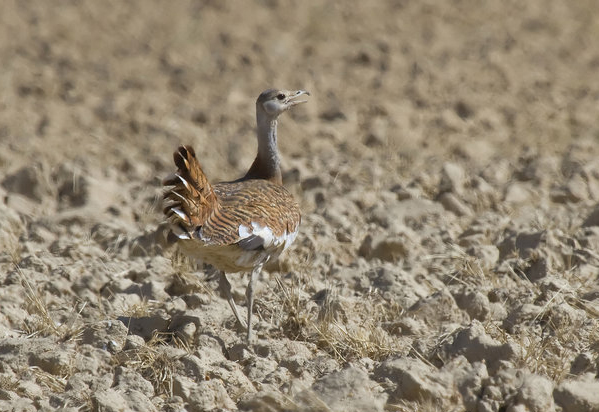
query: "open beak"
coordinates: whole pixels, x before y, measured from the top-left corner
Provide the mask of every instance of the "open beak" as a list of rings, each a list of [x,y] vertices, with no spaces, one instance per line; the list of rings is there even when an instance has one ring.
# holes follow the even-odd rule
[[[288,97],[288,101],[289,107],[299,104],[308,102],[306,101],[308,100],[294,100],[296,99],[303,95],[305,95],[309,96],[311,94],[307,91],[303,90],[298,90],[294,92]]]

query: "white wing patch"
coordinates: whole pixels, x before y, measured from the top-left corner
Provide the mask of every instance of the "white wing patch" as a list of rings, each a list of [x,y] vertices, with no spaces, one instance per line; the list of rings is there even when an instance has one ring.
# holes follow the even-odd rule
[[[251,222],[251,227],[244,225],[240,225],[238,231],[240,240],[239,240],[242,246],[247,245],[247,246],[251,245],[256,247],[261,246],[265,249],[269,249],[273,247],[278,247],[282,245],[286,248],[290,244],[294,241],[298,231],[291,233],[284,232],[281,236],[275,236],[272,230],[267,226],[263,226],[256,222]]]
[[[298,234],[299,230],[299,224],[298,226],[294,232],[289,233],[286,231],[284,237],[285,235],[284,245],[284,249],[282,250],[286,250],[295,240]]]
[[[244,239],[252,235],[252,234],[247,226],[243,225],[240,225],[238,231],[240,239]]]
[[[271,229],[267,226],[262,226],[256,222],[252,222],[252,234],[261,238],[264,240],[263,243],[265,249],[266,249],[273,245],[273,241],[276,246],[277,244],[277,239],[274,235]]]
[[[251,262],[259,261],[265,263],[271,259],[276,259],[280,253],[291,245],[298,234],[298,230],[291,233],[285,232],[279,236],[275,236],[272,231],[268,226],[263,226],[255,222],[251,222],[251,227],[244,225],[240,225],[238,231],[240,239],[237,243],[245,252],[237,259],[237,265],[247,265]]]

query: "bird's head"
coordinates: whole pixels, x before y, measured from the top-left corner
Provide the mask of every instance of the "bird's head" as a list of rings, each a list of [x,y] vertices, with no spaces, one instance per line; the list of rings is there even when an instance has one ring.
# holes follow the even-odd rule
[[[263,110],[268,117],[275,119],[282,113],[294,106],[301,103],[305,103],[307,100],[298,100],[299,97],[305,95],[309,95],[309,92],[302,90],[293,91],[270,89],[261,93],[257,100],[256,104],[258,110]]]

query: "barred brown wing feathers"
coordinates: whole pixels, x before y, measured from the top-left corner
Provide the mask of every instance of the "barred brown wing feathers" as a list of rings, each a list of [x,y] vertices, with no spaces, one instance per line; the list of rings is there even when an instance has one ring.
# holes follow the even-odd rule
[[[292,232],[296,230],[300,219],[299,207],[289,192],[282,186],[263,180],[257,179],[231,183],[219,183],[214,185],[213,189],[219,200],[219,207],[206,221],[202,228],[202,236],[212,244],[228,245],[239,242],[243,237],[240,231],[241,225],[249,229],[256,227],[268,228],[276,239],[290,233],[288,228],[293,228]],[[256,245],[259,241],[246,240],[246,245]]]

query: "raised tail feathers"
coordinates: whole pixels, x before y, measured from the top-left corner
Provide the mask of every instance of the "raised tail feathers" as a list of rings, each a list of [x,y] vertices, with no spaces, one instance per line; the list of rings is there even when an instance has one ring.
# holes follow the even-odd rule
[[[173,153],[174,163],[178,168],[177,172],[163,180],[163,185],[169,187],[163,195],[165,206],[163,211],[167,218],[175,235],[182,239],[190,239],[195,228],[202,225],[216,206],[216,196],[196,157],[195,152],[191,146],[181,146]]]

